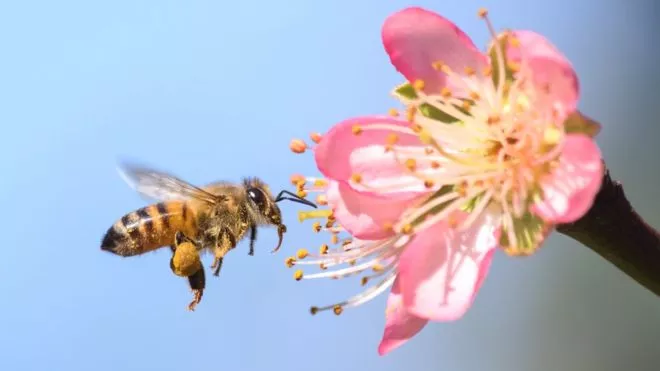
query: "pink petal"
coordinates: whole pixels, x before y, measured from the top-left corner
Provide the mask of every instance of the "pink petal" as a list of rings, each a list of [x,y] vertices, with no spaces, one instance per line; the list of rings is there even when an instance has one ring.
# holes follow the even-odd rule
[[[570,223],[582,217],[590,208],[601,186],[604,169],[599,148],[591,138],[582,134],[571,134],[566,137],[563,150],[559,158],[559,164],[552,172],[541,181],[544,199],[538,202],[532,207],[532,211],[546,221],[552,223]]]
[[[510,61],[521,63],[521,53],[526,61],[525,65],[531,70],[533,81],[536,87],[537,94],[541,94],[536,104],[550,108],[558,108],[561,114],[568,115],[576,109],[579,95],[579,83],[577,75],[568,59],[552,44],[544,37],[532,31],[518,30],[511,33],[520,43],[519,47],[507,46],[507,55]]]
[[[421,331],[427,323],[428,320],[417,317],[407,312],[403,304],[402,298],[399,285],[398,277],[394,282],[392,289],[387,301],[385,330],[381,341],[378,348],[378,354],[383,355],[397,348]]]
[[[393,234],[393,230],[385,228],[387,223],[394,224],[410,204],[417,201],[417,197],[408,197],[409,194],[403,193],[390,197],[386,197],[357,191],[347,184],[334,181],[329,181],[326,193],[328,204],[331,208],[338,224],[345,228],[354,238],[370,240],[386,238]]]
[[[389,55],[391,62],[400,73],[410,82],[420,79],[425,82],[425,92],[437,92],[447,84],[446,75],[434,69],[433,64],[440,61],[459,74],[463,74],[467,66],[481,72],[487,64],[487,58],[478,50],[469,37],[450,21],[437,14],[418,7],[411,7],[396,13],[387,18],[382,29],[382,38],[385,49]]]
[[[445,222],[438,223],[417,234],[407,247],[401,256],[398,268],[404,302],[407,310],[413,315],[436,321],[448,321],[460,319],[472,304],[475,296],[488,272],[495,249],[498,245],[500,233],[500,213],[486,209],[477,219],[468,230],[461,233],[447,226]],[[463,213],[461,219],[468,215]]]
[[[409,123],[390,117],[369,116],[349,119],[334,126],[323,137],[321,141],[315,148],[315,159],[318,168],[327,178],[341,182],[350,182],[352,187],[363,191],[389,194],[398,192],[425,193],[430,192],[424,185],[422,180],[410,174],[402,163],[406,159],[396,159],[394,151],[386,151],[387,139],[390,134],[396,133],[399,137],[394,150],[415,150],[422,153],[424,148],[418,137],[411,133]],[[351,177],[355,174],[360,174],[362,185],[351,182]],[[362,131],[359,135],[354,134],[354,127],[360,127]]]

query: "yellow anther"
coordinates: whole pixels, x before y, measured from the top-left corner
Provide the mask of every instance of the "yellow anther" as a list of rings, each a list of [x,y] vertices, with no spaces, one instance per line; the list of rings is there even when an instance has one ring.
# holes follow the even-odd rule
[[[468,111],[468,113],[472,106],[472,103],[469,101],[465,100],[462,102],[462,106],[463,110],[467,111]]]
[[[306,143],[303,141],[299,139],[292,139],[290,143],[290,147],[291,151],[298,154],[303,153],[306,151],[307,147]]]
[[[411,159],[406,159],[404,163],[405,167],[410,171],[415,171],[417,166],[415,159],[409,158]]]
[[[384,230],[388,232],[392,232],[394,230],[393,225],[391,222],[385,222],[383,225],[383,230]]]
[[[458,184],[456,188],[456,190],[458,193],[460,197],[465,197],[467,194],[467,190],[468,186],[467,182],[463,182],[459,184]]]
[[[368,283],[369,279],[369,278],[365,276],[366,277],[362,277],[361,280],[361,285],[364,286]]]
[[[328,253],[329,249],[328,245],[326,244],[324,244],[320,246],[319,251],[321,255],[324,255]]]
[[[352,128],[352,133],[355,135],[360,135],[363,131],[362,127],[358,125],[354,125]]]
[[[478,11],[478,16],[483,19],[483,18],[487,17],[488,13],[488,10],[485,8],[480,8]]]
[[[383,272],[385,268],[380,264],[375,264],[372,266],[372,270],[376,273]]]
[[[327,268],[327,267],[325,263],[321,263],[320,262],[319,267],[322,270],[326,270]]]
[[[328,204],[327,196],[324,194],[319,194],[316,199],[316,202],[319,206],[320,205],[324,206]]]
[[[386,138],[386,144],[391,145],[393,145],[397,143],[399,139],[399,136],[395,133],[389,133]]]
[[[393,108],[392,108],[388,110],[388,115],[394,117],[398,117],[399,115],[399,111],[397,109]]]
[[[347,240],[342,241],[341,245],[343,246],[341,247],[346,247],[346,246],[351,244],[354,242],[350,239],[345,239]]]
[[[507,61],[507,65],[508,69],[515,73],[520,71],[521,66],[520,65],[519,63],[512,61]]]
[[[310,134],[310,139],[314,142],[318,144],[321,140],[322,139],[322,135],[320,133],[314,132]]]
[[[417,90],[423,90],[425,86],[425,82],[423,80],[419,79],[418,79],[413,82],[413,87]]]
[[[303,248],[298,250],[296,255],[298,259],[300,259],[301,260],[306,258],[309,254],[307,250]]]
[[[302,189],[298,189],[296,193],[298,197],[304,198],[308,195],[307,191],[306,191]]]
[[[464,69],[465,74],[470,77],[474,76],[476,73],[475,69],[469,66],[466,66]]]
[[[471,91],[469,94],[470,99],[474,100],[476,101],[480,99],[480,95],[476,92],[475,91]]]
[[[436,184],[431,180],[425,180],[424,182],[424,186],[429,189],[433,187]]]
[[[322,228],[321,223],[319,222],[314,222],[312,226],[312,229],[316,232],[320,232]]]
[[[335,315],[339,315],[342,314],[343,310],[343,309],[340,305],[336,305],[333,307],[333,311]]]
[[[338,238],[337,234],[333,234],[331,237],[331,244],[337,244],[339,241],[339,236]]]
[[[452,73],[452,69],[447,65],[443,65],[440,70],[444,73],[448,75]]]
[[[547,127],[544,131],[543,136],[543,140],[545,144],[554,145],[558,143],[561,137],[561,134],[560,130],[554,127]]]
[[[351,260],[349,260],[348,263],[350,266],[355,266],[355,265],[357,261],[354,259]]]
[[[425,149],[425,153],[426,155],[430,155],[433,154],[434,150],[434,149],[430,147],[426,147]]]
[[[303,277],[303,271],[301,270],[296,270],[294,273],[294,278],[296,281],[300,281]]]
[[[413,122],[415,118],[417,111],[417,107],[413,105],[411,105],[407,107],[406,112],[406,120],[409,122]]]
[[[289,268],[293,267],[295,265],[296,259],[293,257],[287,257],[285,261],[286,266]]]
[[[441,164],[437,161],[433,161],[431,162],[431,166],[433,169],[437,169],[441,167]]]
[[[291,183],[295,186],[297,186],[302,183],[304,185],[306,181],[304,176],[303,176],[299,174],[292,174],[290,178]]]
[[[491,114],[487,119],[487,123],[490,125],[492,125],[500,122],[501,118],[500,116],[496,114]]]
[[[413,132],[418,134],[421,133],[422,129],[422,127],[418,124],[412,124],[411,127],[411,129]]]
[[[328,220],[325,225],[325,228],[332,228],[334,225],[335,221],[333,220]]]
[[[453,95],[452,94],[451,90],[447,87],[443,87],[440,93],[442,97],[447,98],[449,98]]]
[[[444,66],[444,62],[440,61],[437,61],[432,63],[432,67],[437,71],[441,71],[443,66]]]
[[[492,74],[492,67],[488,66],[485,66],[483,70],[483,75],[487,77],[490,77]]]
[[[401,228],[401,232],[407,235],[409,235],[413,233],[413,226],[410,224],[406,224]]]
[[[458,222],[457,218],[453,215],[451,215],[447,217],[447,223],[449,227],[453,229],[457,227],[458,226]]]
[[[319,308],[315,306],[311,306],[313,307],[310,307],[310,311],[311,315],[316,315],[318,313],[319,309]]]
[[[325,187],[328,185],[328,181],[325,179],[316,179],[313,184],[316,187]]]
[[[356,173],[351,176],[351,179],[354,183],[359,184],[360,184],[362,180],[362,176],[361,175]]]
[[[516,37],[512,35],[509,35],[508,40],[507,40],[510,47],[516,48],[520,47],[520,40]]]
[[[427,130],[426,129],[422,129],[418,134],[420,141],[424,144],[430,144],[434,142],[433,137],[431,133]]]

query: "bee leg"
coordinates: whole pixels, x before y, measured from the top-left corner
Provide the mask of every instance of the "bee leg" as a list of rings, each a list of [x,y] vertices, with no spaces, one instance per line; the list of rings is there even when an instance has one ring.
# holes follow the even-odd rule
[[[197,305],[201,302],[205,285],[205,273],[204,268],[202,268],[192,275],[188,277],[189,285],[192,290],[193,294],[193,299],[188,306],[188,311],[194,311]]]
[[[257,227],[254,225],[253,224],[250,228],[250,240],[249,251],[248,255],[253,256],[254,254],[254,245],[256,241],[257,237]]]
[[[218,277],[222,266],[224,256],[227,252],[235,247],[237,242],[235,237],[231,231],[227,228],[223,228],[220,233],[218,237],[218,244],[215,249],[215,257],[214,262],[211,268],[214,269],[213,275]]]

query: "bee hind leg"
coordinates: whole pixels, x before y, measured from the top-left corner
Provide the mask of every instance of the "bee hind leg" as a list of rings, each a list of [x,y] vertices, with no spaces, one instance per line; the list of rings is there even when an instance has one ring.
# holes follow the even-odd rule
[[[194,311],[197,305],[201,302],[205,285],[205,273],[204,268],[202,268],[192,275],[188,277],[189,284],[191,289],[193,293],[193,299],[188,306],[188,311]]]

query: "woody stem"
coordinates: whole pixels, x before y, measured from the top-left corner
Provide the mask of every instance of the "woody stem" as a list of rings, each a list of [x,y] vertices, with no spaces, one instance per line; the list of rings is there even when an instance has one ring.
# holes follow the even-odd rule
[[[603,257],[640,284],[660,297],[660,233],[646,223],[641,216],[637,214],[626,197],[621,183],[612,180],[607,169],[604,175],[603,184],[590,210],[580,219],[573,223],[557,226],[557,231],[574,239]]]

